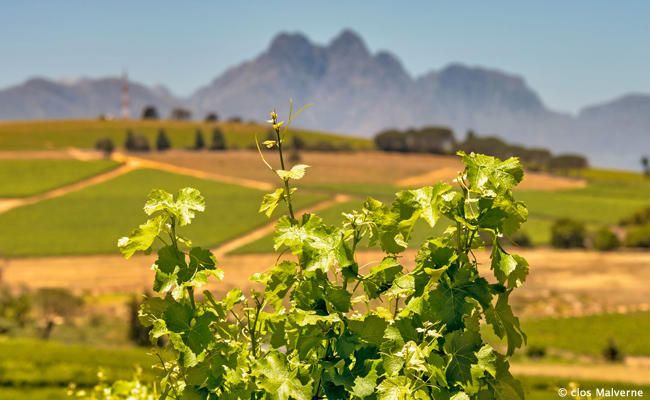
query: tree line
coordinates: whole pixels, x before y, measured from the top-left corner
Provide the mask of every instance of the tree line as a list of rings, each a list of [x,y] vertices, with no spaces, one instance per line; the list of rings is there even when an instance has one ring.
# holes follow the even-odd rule
[[[545,171],[568,174],[572,171],[581,170],[590,166],[585,156],[577,154],[567,154],[553,155],[550,150],[542,148],[527,148],[522,146],[509,144],[495,136],[479,136],[470,130],[463,142],[456,140],[453,131],[445,127],[430,126],[419,129],[410,129],[403,131],[392,129],[381,132],[374,137],[377,148],[383,151],[410,153],[453,154],[460,150],[469,153],[474,152],[504,159],[517,156],[527,169],[535,171]]]

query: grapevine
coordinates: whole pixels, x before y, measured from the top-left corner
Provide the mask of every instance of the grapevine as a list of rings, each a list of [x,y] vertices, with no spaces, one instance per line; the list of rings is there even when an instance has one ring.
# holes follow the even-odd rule
[[[275,170],[260,151],[263,161],[282,180],[282,187],[264,196],[260,211],[269,216],[284,203],[289,213],[278,220],[274,237],[275,250],[287,249],[294,256],[279,261],[266,272],[254,275],[249,280],[265,285],[262,292],[252,290],[247,296],[237,287],[220,300],[205,290],[202,297],[195,292],[211,278],[223,279],[224,274],[211,251],[197,247],[177,232],[205,208],[204,199],[196,189],[183,188],[176,198],[161,190],[153,190],[143,210],[152,218],[117,243],[126,259],[138,251],[149,254],[156,239],[163,245],[153,266],[156,273],[153,289],[163,296],[149,298],[143,305],[139,317],[145,325],[154,326],[150,334],[153,342],[165,334],[169,339],[168,349],[158,350],[162,399],[241,399],[262,400],[371,399],[382,400],[431,399],[524,399],[524,388],[510,373],[507,358],[527,341],[509,304],[510,293],[526,280],[529,266],[523,257],[506,252],[497,239],[513,235],[528,218],[527,206],[514,199],[512,189],[524,178],[523,170],[516,157],[503,161],[488,156],[459,152],[466,167],[457,177],[458,191],[442,181],[422,189],[400,191],[390,205],[368,197],[359,211],[346,212],[343,226],[328,226],[315,214],[296,215],[292,202],[292,182],[305,176],[306,164],[285,168],[282,146],[288,126],[295,116],[290,111],[286,126],[273,111],[269,121],[277,137],[262,144],[278,150],[281,169]],[[404,269],[400,260],[410,241],[414,225],[420,217],[432,228],[446,220],[452,223],[442,237],[429,237],[418,249],[413,270]],[[356,253],[362,245],[381,248],[385,256],[368,271],[358,264]],[[491,266],[496,280],[491,284],[479,274],[474,253],[491,247]],[[479,327],[482,320],[508,345],[503,355],[482,341]]]

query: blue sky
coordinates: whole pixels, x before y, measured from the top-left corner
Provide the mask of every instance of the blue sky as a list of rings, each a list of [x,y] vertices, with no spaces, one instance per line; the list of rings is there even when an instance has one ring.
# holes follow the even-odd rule
[[[326,44],[343,29],[349,28],[359,33],[371,51],[386,50],[397,56],[411,75],[416,76],[454,62],[497,69],[523,76],[550,109],[575,113],[585,105],[603,102],[630,92],[650,93],[650,1],[584,1],[580,0],[510,1],[368,1],[364,0],[330,1],[144,1],[0,1],[0,89],[14,85],[34,76],[54,78],[116,76],[126,66],[132,79],[149,85],[164,84],[176,94],[185,96],[213,79],[228,68],[253,58],[265,49],[279,31],[303,32],[315,43]]]

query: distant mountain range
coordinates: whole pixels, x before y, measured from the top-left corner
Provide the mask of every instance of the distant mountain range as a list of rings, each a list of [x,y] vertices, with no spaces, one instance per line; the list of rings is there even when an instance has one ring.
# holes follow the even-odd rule
[[[497,135],[509,142],[532,147],[545,147],[557,152],[573,152],[587,155],[594,165],[638,169],[641,156],[650,153],[650,95],[632,94],[598,105],[585,107],[578,116],[550,111],[521,77],[489,69],[454,64],[413,79],[396,57],[386,52],[370,54],[359,36],[350,31],[344,31],[327,46],[314,45],[302,34],[279,34],[268,50],[252,60],[230,69],[186,99],[175,98],[163,88],[150,88],[130,81],[131,115],[139,116],[144,106],[154,104],[162,115],[167,115],[173,107],[182,106],[191,109],[198,118],[213,110],[223,117],[238,115],[247,119],[265,120],[270,109],[277,107],[281,117],[287,118],[289,97],[298,108],[307,103],[315,103],[295,122],[302,127],[370,137],[382,129],[441,125],[453,128],[458,138],[463,138],[467,130],[472,129],[480,135]],[[120,114],[120,80],[115,78],[66,82],[37,79],[0,91],[0,119],[92,117],[105,113]]]

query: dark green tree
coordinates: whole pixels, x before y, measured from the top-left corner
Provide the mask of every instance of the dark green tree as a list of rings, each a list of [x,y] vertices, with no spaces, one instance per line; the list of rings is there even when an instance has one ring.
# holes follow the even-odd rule
[[[156,142],[156,149],[159,151],[164,151],[169,149],[172,147],[169,139],[166,134],[165,130],[161,127],[158,132],[158,134]]]
[[[216,122],[219,120],[218,115],[218,114],[214,112],[210,112],[206,115],[205,120],[205,122]]]
[[[155,120],[159,119],[159,115],[157,109],[152,105],[148,105],[143,109],[142,114],[142,119],[146,120],[148,119]]]
[[[216,127],[213,131],[212,138],[212,142],[210,146],[210,150],[226,150],[226,141],[221,129],[217,128]]]
[[[408,147],[405,133],[395,130],[388,130],[382,132],[375,136],[375,143],[378,149],[385,151],[398,152],[408,152]]]
[[[204,148],[205,147],[205,143],[203,135],[201,129],[197,128],[195,136],[195,140],[194,147],[192,147],[196,150],[200,150]]]

